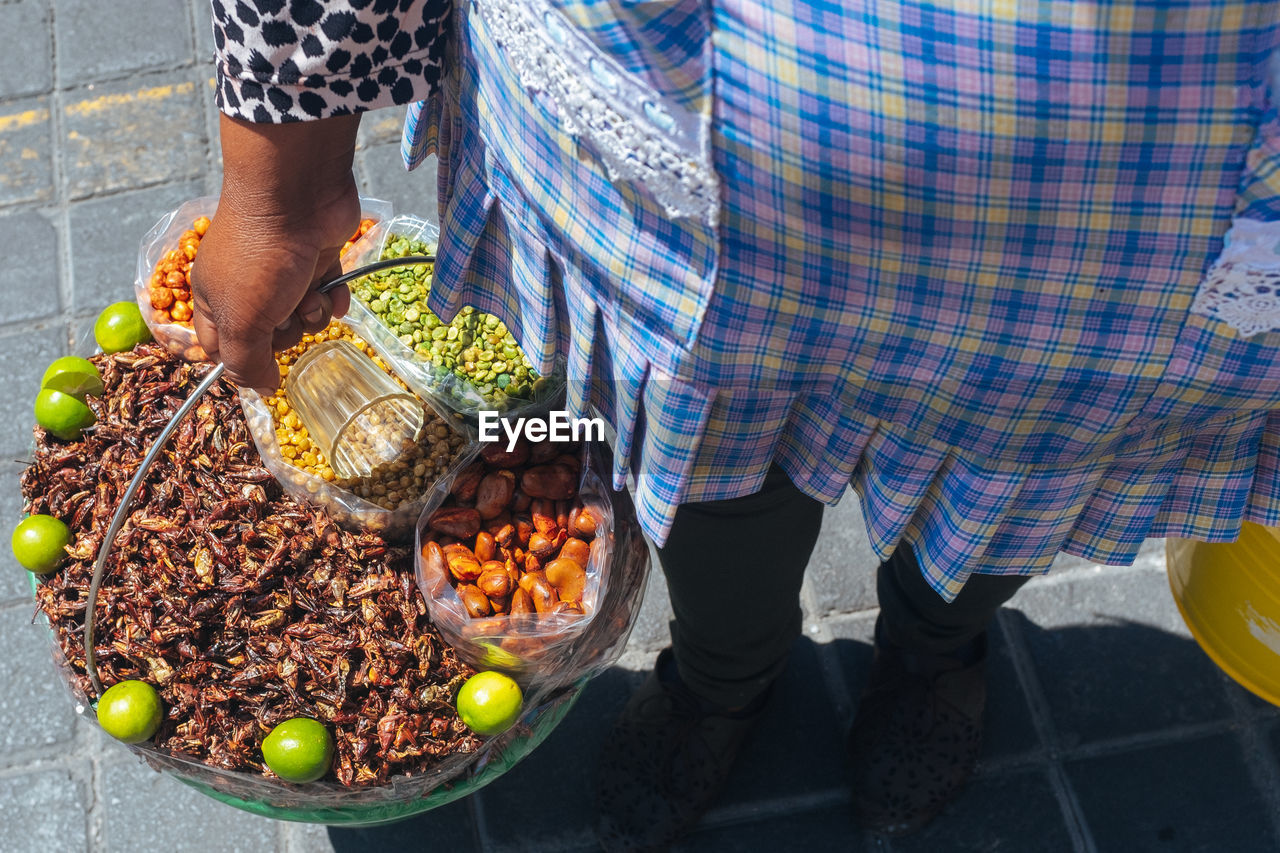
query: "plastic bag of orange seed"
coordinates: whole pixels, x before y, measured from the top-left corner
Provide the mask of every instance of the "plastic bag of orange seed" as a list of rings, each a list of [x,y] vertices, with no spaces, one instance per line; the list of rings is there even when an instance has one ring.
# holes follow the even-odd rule
[[[216,211],[218,196],[207,196],[190,200],[164,216],[148,231],[141,241],[134,284],[136,300],[155,339],[172,352],[191,361],[207,360],[207,356],[199,345],[192,323],[192,300],[190,286],[190,268],[198,252],[199,243]],[[361,197],[361,228],[354,233],[348,247],[377,223],[390,220],[394,212],[391,202]]]
[[[545,441],[519,443],[510,451],[497,443],[482,444],[478,460],[437,483],[418,523],[415,541],[416,576],[433,625],[464,661],[479,669],[501,669],[525,684],[560,685],[598,674],[618,660],[637,617],[648,574],[649,550],[627,490],[613,491],[608,482],[613,463],[607,443],[600,441],[581,447]],[[558,491],[559,499],[531,497],[534,491],[547,496]]]
[[[392,538],[410,533],[434,485],[469,462],[479,450],[471,433],[456,417],[425,402],[426,421],[419,441],[397,460],[358,480],[343,480],[335,474],[318,443],[313,441],[282,388],[266,399],[250,389],[239,389],[242,407],[263,464],[293,498],[324,508],[339,524],[354,530],[370,530]],[[298,345],[276,355],[283,379],[306,350],[330,340],[347,340],[370,356],[376,365],[405,387],[376,352],[344,323],[334,320],[324,331],[304,337]]]

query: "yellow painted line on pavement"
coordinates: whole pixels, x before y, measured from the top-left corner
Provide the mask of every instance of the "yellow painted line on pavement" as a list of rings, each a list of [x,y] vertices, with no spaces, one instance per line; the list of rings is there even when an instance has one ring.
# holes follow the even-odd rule
[[[165,85],[141,89],[131,93],[106,95],[96,97],[67,105],[63,111],[70,116],[84,116],[100,112],[109,108],[164,100],[175,96],[188,95],[194,92],[195,84],[191,82]]]
[[[0,115],[0,133],[8,132],[31,126],[49,120],[49,110],[44,107],[7,115]]]

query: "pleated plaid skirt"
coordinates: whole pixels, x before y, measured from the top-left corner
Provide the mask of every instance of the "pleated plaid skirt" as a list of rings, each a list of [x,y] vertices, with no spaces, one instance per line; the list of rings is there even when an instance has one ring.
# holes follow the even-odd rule
[[[1105,563],[1129,563],[1147,536],[1234,540],[1243,520],[1280,524],[1280,255],[1280,126],[1268,84],[1268,60],[1280,34],[1280,2],[832,2],[828,0],[472,0],[458,3],[449,75],[439,96],[410,109],[403,147],[408,166],[438,152],[442,232],[432,307],[446,316],[465,303],[502,314],[543,369],[566,359],[573,410],[596,406],[616,429],[617,486],[631,477],[642,524],[663,542],[679,503],[751,494],[776,460],[806,494],[834,503],[851,483],[861,497],[872,545],[881,556],[908,542],[936,590],[950,599],[972,573],[1042,573],[1060,550]]]

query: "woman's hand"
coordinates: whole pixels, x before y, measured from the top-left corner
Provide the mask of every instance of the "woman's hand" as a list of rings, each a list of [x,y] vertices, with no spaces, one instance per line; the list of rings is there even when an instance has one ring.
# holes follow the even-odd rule
[[[192,273],[195,329],[201,345],[212,359],[224,361],[231,381],[269,395],[278,389],[280,377],[273,353],[296,344],[303,334],[324,329],[332,316],[343,316],[349,304],[349,293],[344,287],[327,294],[316,294],[314,286],[340,273],[339,250],[359,227],[360,209],[352,165],[359,115],[283,124],[255,124],[222,116],[221,125],[224,177],[217,214],[202,240]]]

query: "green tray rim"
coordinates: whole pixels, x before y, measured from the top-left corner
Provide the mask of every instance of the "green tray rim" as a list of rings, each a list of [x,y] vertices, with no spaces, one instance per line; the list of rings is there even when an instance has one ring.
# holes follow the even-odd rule
[[[283,821],[350,827],[371,827],[395,822],[418,815],[471,795],[502,776],[535,750],[560,724],[577,702],[590,679],[585,676],[570,686],[571,692],[549,699],[534,709],[532,720],[522,719],[518,724],[530,728],[529,736],[513,738],[493,760],[485,760],[478,774],[454,783],[446,783],[417,799],[402,802],[368,803],[310,808],[278,806],[261,801],[244,799],[218,790],[209,784],[185,777],[170,770],[158,771],[223,804],[256,815]],[[52,629],[43,613],[38,613],[38,619],[52,644]],[[33,599],[37,593],[39,575],[28,573]]]

